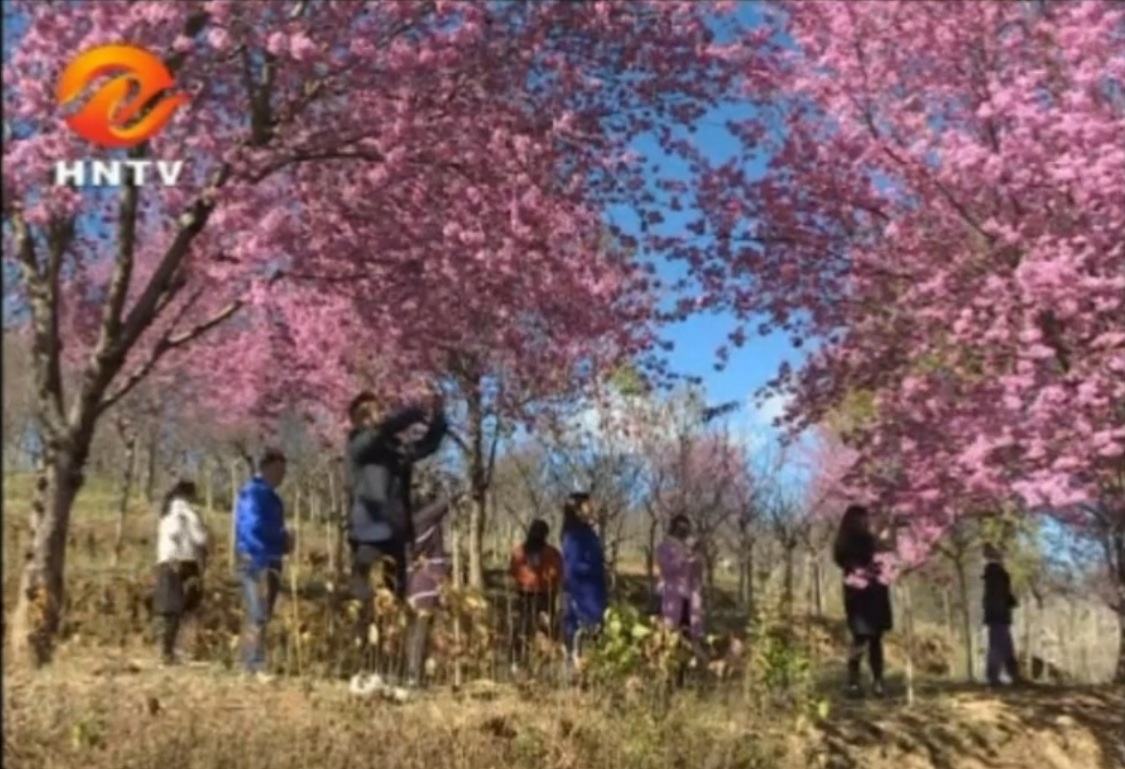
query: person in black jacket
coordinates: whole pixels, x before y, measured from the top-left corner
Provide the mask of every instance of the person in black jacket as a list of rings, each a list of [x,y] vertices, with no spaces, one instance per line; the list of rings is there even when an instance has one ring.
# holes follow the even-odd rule
[[[1002,555],[996,546],[987,543],[984,549],[986,563],[983,573],[983,612],[988,634],[988,646],[986,662],[986,675],[989,686],[1000,686],[1002,673],[1006,673],[1014,684],[1020,680],[1011,628],[1014,609],[1019,605],[1013,592],[1009,573],[1003,564]]]
[[[352,427],[348,435],[345,457],[350,487],[349,534],[353,564],[351,592],[368,610],[371,596],[371,572],[377,566],[381,567],[381,585],[392,591],[400,599],[404,597],[407,585],[408,549],[415,536],[410,495],[413,463],[436,452],[447,430],[447,425],[439,398],[427,409],[416,406],[405,408],[380,418],[375,395],[365,391],[353,400],[349,410]],[[419,423],[427,423],[425,434],[415,441],[404,440],[402,433]]]
[[[885,583],[880,581],[880,565],[875,556],[885,547],[883,540],[872,531],[870,512],[863,505],[851,505],[845,510],[834,545],[834,560],[844,573],[844,606],[852,642],[848,662],[848,679],[850,691],[856,695],[862,694],[860,671],[862,658],[866,650],[874,682],[873,692],[879,697],[883,694],[884,657],[882,636],[894,627],[889,588]]]

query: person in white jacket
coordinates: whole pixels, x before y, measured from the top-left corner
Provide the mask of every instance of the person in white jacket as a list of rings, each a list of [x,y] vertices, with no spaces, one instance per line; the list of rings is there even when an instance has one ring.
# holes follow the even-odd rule
[[[161,617],[160,640],[162,657],[165,664],[174,664],[176,660],[176,643],[184,619],[198,611],[203,599],[202,577],[206,562],[210,535],[194,507],[196,499],[196,487],[193,482],[182,480],[174,485],[163,500],[157,534],[157,570],[154,612]]]

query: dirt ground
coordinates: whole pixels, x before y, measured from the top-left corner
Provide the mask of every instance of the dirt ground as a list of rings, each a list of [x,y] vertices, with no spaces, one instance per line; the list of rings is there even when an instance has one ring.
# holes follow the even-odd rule
[[[887,638],[891,670],[903,671],[908,657],[920,680],[915,703],[907,705],[900,680],[887,700],[855,702],[836,697],[846,633],[838,620],[804,620],[795,639],[820,682],[813,709],[761,705],[751,684],[734,677],[702,693],[682,692],[660,704],[619,696],[632,679],[614,681],[615,694],[478,682],[455,691],[445,684],[401,704],[353,697],[338,677],[341,639],[353,641],[314,579],[286,584],[270,657],[286,675],[266,684],[230,672],[241,621],[236,588],[218,576],[211,582],[197,650],[210,664],[167,670],[153,665],[152,632],[149,521],[138,521],[121,566],[106,567],[111,519],[86,516],[75,529],[70,556],[64,647],[52,667],[35,673],[4,666],[4,766],[19,769],[341,769],[376,766],[386,769],[1078,769],[1125,769],[1125,692],[1046,685],[1000,692],[950,685],[950,649],[940,633],[919,633],[909,654],[898,635]],[[488,617],[480,648],[469,645],[455,657],[468,677],[500,678],[489,636],[503,637],[503,627]],[[18,537],[5,536],[5,610],[12,606],[18,575]],[[711,615],[716,624],[725,617],[721,602]],[[310,562],[298,567],[311,574],[321,568]],[[496,614],[503,615],[504,598],[496,597]]]
[[[1125,696],[1119,692],[1041,687],[994,694],[978,689],[922,688],[912,707],[898,693],[883,701],[834,701],[826,714],[797,721],[750,712],[740,703],[683,695],[662,712],[606,702],[582,693],[474,684],[456,692],[444,689],[424,693],[404,704],[353,697],[344,682],[285,678],[265,683],[206,666],[163,669],[123,653],[63,658],[49,670],[35,673],[6,669],[4,685],[4,763],[18,769],[157,767],[181,769],[322,767],[328,769],[377,765],[398,768],[666,769],[672,767],[798,769],[1125,769]]]

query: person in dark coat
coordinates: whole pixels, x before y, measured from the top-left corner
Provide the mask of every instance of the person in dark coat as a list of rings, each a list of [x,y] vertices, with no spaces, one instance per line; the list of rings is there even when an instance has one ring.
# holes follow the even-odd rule
[[[593,512],[589,495],[584,493],[573,493],[564,505],[561,544],[563,564],[563,589],[566,595],[562,619],[564,643],[572,661],[577,655],[577,644],[580,637],[587,637],[600,629],[608,606],[608,589],[604,550],[600,539],[591,522]]]
[[[1013,592],[1009,573],[1004,566],[1001,551],[989,543],[984,550],[986,562],[982,576],[984,585],[983,596],[983,614],[988,636],[988,645],[986,661],[986,677],[990,686],[1000,686],[1002,673],[1006,673],[1012,683],[1018,683],[1020,679],[1016,654],[1011,630],[1014,609],[1019,605]]]
[[[407,600],[413,612],[408,639],[408,673],[410,686],[421,686],[425,677],[425,663],[428,640],[434,612],[439,606],[442,588],[450,578],[449,558],[444,546],[443,523],[455,502],[451,496],[441,494],[427,484],[419,484],[418,495],[421,503],[412,514],[415,534],[412,551],[413,559],[408,580]]]
[[[374,394],[365,391],[354,399],[349,409],[349,415],[353,426],[348,435],[345,457],[350,489],[349,530],[348,535],[352,553],[352,595],[367,604],[371,594],[370,574],[376,566],[381,567],[381,584],[401,599],[406,593],[409,556],[407,551],[415,538],[410,496],[412,464],[436,452],[447,430],[439,398],[429,410],[417,406],[405,408],[380,417]],[[402,433],[419,423],[427,423],[427,430],[419,440],[410,441],[403,438]]]
[[[874,683],[874,694],[883,695],[884,659],[883,636],[893,628],[893,619],[889,587],[880,580],[880,565],[876,557],[885,547],[884,539],[873,533],[869,511],[863,505],[851,505],[845,510],[834,545],[834,560],[844,574],[844,606],[851,639],[851,647],[848,659],[848,679],[850,692],[857,695],[862,693],[860,678],[861,661],[866,651]]]

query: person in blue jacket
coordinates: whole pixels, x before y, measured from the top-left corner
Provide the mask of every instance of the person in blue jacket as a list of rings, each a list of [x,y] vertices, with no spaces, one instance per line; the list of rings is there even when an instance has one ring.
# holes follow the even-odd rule
[[[563,586],[565,601],[562,619],[564,642],[568,652],[573,658],[580,635],[584,638],[597,631],[603,620],[608,604],[607,577],[602,542],[591,524],[592,507],[589,495],[585,493],[572,493],[564,504],[561,543],[563,566]]]
[[[286,474],[286,457],[279,451],[270,449],[263,453],[258,463],[258,473],[242,487],[238,495],[235,512],[235,534],[238,575],[243,595],[245,613],[244,622],[245,644],[243,650],[243,665],[248,672],[264,674],[266,662],[266,627],[272,614],[279,588],[282,559],[290,551],[291,539],[285,526],[283,504],[276,490],[281,484]]]

